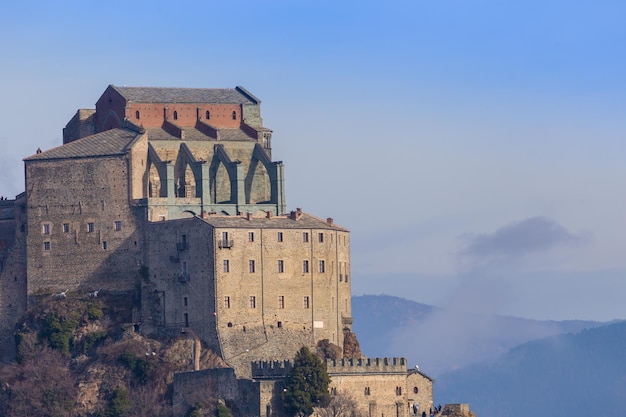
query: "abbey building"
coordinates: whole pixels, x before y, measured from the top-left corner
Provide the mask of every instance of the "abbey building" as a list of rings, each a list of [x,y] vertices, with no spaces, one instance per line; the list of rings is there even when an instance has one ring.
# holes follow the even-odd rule
[[[251,415],[275,416],[273,388],[285,374],[289,360],[301,346],[317,347],[320,343],[337,347],[335,358],[327,361],[334,391],[348,391],[370,416],[407,416],[418,401],[424,406],[432,406],[432,380],[417,370],[409,370],[404,358],[364,358],[346,343],[353,340],[351,307],[350,232],[329,218],[323,220],[299,209],[287,212],[284,188],[284,167],[281,161],[272,161],[272,131],[263,126],[259,99],[243,88],[225,89],[146,88],[109,86],[97,101],[94,109],[79,109],[63,131],[63,145],[25,157],[25,191],[14,199],[0,201],[0,334],[3,358],[12,355],[9,347],[12,329],[35,294],[86,294],[93,291],[140,293],[132,320],[143,333],[170,337],[188,330],[229,365],[229,370],[200,370],[175,378],[178,402],[202,380],[226,376],[234,388],[223,394],[247,402]]]

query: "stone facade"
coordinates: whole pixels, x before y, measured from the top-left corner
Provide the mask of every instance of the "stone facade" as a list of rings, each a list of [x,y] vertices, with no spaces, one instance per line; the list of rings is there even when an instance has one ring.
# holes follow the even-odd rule
[[[288,215],[256,217],[252,216],[223,216],[211,215],[170,221],[154,222],[149,225],[149,284],[143,292],[155,308],[145,312],[144,322],[152,324],[150,331],[160,328],[172,328],[176,331],[183,327],[190,327],[235,369],[239,377],[249,377],[251,360],[289,359],[303,346],[314,348],[318,341],[326,339],[342,347],[344,330],[351,330],[349,231],[334,224],[331,219],[324,221],[298,210]]]

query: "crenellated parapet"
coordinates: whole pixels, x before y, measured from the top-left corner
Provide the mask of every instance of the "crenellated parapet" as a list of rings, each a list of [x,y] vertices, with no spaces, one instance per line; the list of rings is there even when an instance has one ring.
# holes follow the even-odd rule
[[[361,358],[359,359],[326,359],[327,371],[329,375],[381,374],[398,374],[407,375],[407,358]],[[293,367],[293,363],[288,359],[283,361],[256,361],[251,363],[252,378],[257,379],[269,379],[285,377]]]
[[[358,359],[330,359],[326,360],[327,370],[329,375],[350,374],[407,374],[407,362],[406,358],[360,358]]]
[[[266,379],[281,378],[286,376],[290,371],[293,367],[293,363],[289,360],[282,361],[256,361],[251,363],[252,371],[252,379]]]

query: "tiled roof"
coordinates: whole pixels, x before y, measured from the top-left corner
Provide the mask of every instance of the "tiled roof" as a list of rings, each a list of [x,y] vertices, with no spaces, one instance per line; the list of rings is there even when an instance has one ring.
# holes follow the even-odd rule
[[[326,221],[316,217],[307,213],[303,213],[297,221],[289,216],[284,215],[268,217],[252,217],[250,221],[246,217],[236,216],[209,216],[202,220],[215,227],[222,228],[256,228],[279,229],[323,229],[343,231],[349,230],[335,224],[330,224]]]
[[[125,154],[128,147],[134,139],[140,135],[138,132],[125,129],[112,129],[101,133],[95,134],[31,156],[24,159],[25,161],[36,160],[56,159],[79,158],[98,156],[121,155]]]
[[[239,89],[193,88],[172,88],[150,87],[128,87],[110,86],[113,88],[130,102],[143,103],[204,103],[227,104],[241,104],[248,103],[257,104],[249,97],[241,93]]]

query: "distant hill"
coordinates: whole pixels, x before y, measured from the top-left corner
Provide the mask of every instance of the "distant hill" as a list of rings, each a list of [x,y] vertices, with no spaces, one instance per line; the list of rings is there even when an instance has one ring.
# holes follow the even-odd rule
[[[619,322],[573,334],[563,335],[526,343],[515,348],[491,363],[473,365],[465,369],[439,376],[435,386],[436,402],[468,402],[479,417],[524,417],[542,415],[553,417],[613,416],[626,415],[626,322]]]
[[[567,333],[575,333],[587,328],[591,328],[603,325],[603,323],[587,321],[544,321],[530,320],[511,317],[469,314],[452,306],[442,309],[393,296],[381,295],[366,295],[352,297],[352,311],[354,319],[353,329],[357,336],[364,354],[371,357],[404,356],[408,358],[410,364],[419,364],[422,370],[428,374],[435,377],[446,372],[461,369],[475,363],[496,358],[506,353],[509,349],[529,341]]]

